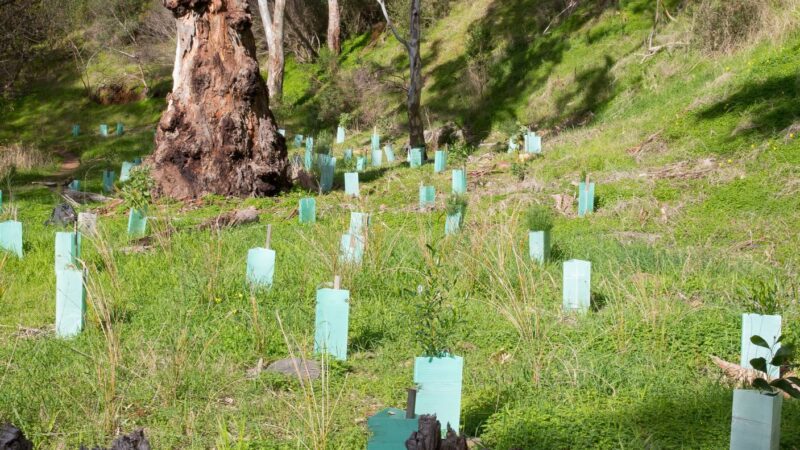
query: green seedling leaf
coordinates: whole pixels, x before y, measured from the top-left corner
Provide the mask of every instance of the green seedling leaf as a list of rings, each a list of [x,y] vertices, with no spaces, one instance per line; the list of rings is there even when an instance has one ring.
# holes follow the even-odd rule
[[[755,335],[750,338],[751,343],[760,347],[767,348],[765,349],[770,349],[770,347],[766,340],[759,336]]]
[[[784,335],[782,335],[776,340],[776,344],[779,343],[781,343],[784,337]]]
[[[754,378],[752,385],[756,388],[766,393],[774,392],[773,388],[770,385],[765,379],[761,378],[756,378],[755,380]]]
[[[753,368],[761,372],[767,373],[766,361],[765,358],[761,357],[759,358],[755,358],[750,360],[750,363]]]
[[[794,356],[794,347],[791,345],[785,345],[779,349],[775,354],[770,364],[774,366],[781,366],[792,360]]]
[[[789,395],[793,398],[800,398],[800,391],[791,384],[788,380],[784,379],[776,379],[771,382],[770,385],[775,387],[781,390]]]

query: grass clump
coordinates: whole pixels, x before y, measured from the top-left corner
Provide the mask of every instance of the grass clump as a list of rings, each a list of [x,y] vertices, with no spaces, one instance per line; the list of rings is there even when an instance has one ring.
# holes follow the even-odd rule
[[[529,231],[550,231],[553,227],[554,216],[552,210],[546,206],[538,205],[531,205],[526,212],[526,221]]]
[[[786,286],[777,278],[767,280],[762,279],[751,281],[745,286],[740,289],[740,295],[744,300],[744,305],[747,311],[763,315],[777,315],[782,313],[792,304],[791,295],[791,289]]]
[[[425,266],[423,270],[423,282],[417,288],[416,312],[417,316],[415,334],[418,345],[422,350],[422,356],[429,357],[443,357],[452,353],[455,344],[457,327],[459,320],[458,310],[453,303],[451,297],[455,283],[455,271],[449,270],[444,263],[442,255],[435,245],[426,244],[424,251]]]
[[[459,213],[463,213],[466,208],[468,202],[466,196],[462,194],[454,193],[447,197],[446,206],[446,211],[447,215],[454,215]]]

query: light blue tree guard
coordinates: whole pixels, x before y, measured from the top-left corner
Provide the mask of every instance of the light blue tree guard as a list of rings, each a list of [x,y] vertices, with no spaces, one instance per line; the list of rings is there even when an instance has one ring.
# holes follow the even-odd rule
[[[351,148],[347,148],[349,149],[345,149],[344,154],[344,161],[347,162],[351,161],[353,157],[353,149]]]
[[[407,419],[405,411],[395,408],[386,408],[368,419],[367,424],[371,435],[367,445],[367,450],[406,450],[405,442],[414,431],[418,431],[418,417]]]
[[[138,166],[142,164],[142,158],[140,157],[136,157],[135,159],[134,157],[133,163],[134,167]]]
[[[587,261],[573,259],[565,262],[563,266],[563,307],[565,311],[576,311],[585,312],[589,310],[591,298],[591,262]]]
[[[23,255],[22,223],[14,220],[0,223],[0,249],[7,251],[14,254],[21,259]]]
[[[435,205],[435,186],[420,186],[419,193],[419,205],[420,209],[424,209]]]
[[[3,193],[1,189],[0,191],[0,212],[4,211],[3,210]]]
[[[70,190],[79,191],[80,189],[80,180],[76,180],[78,179],[74,180],[68,185],[68,187]]]
[[[446,431],[448,423],[457,432],[460,427],[460,416],[463,366],[464,362],[461,356],[448,356],[436,358],[426,357],[415,357],[414,374],[414,382],[418,387],[415,408],[415,415],[436,414],[437,418],[441,422],[442,432]]]
[[[342,126],[338,126],[340,127],[337,127],[337,132],[336,143],[339,144],[343,143],[345,140],[345,130]]]
[[[131,208],[129,215],[129,218],[127,231],[128,235],[132,237],[137,236],[143,236],[146,231],[146,226],[147,222],[146,211],[141,211],[135,208]]]
[[[783,397],[781,395],[769,396],[755,390],[735,389],[733,397],[733,403],[731,429],[730,450],[778,450],[780,446],[780,428]]]
[[[331,289],[326,288],[317,290],[316,301],[315,332],[314,350],[316,354],[326,353],[338,360],[346,360],[347,354],[349,310],[349,290]]]
[[[391,144],[386,144],[384,147],[384,151],[386,155],[387,163],[391,163],[395,162],[395,155]]]
[[[549,258],[550,250],[550,231],[529,231],[529,253],[531,260],[537,261],[541,264],[545,263]]]
[[[359,178],[357,172],[349,172],[344,174],[345,188],[345,193],[350,196],[359,197]]]
[[[104,170],[102,173],[102,188],[105,193],[109,193],[113,190],[113,186],[115,177],[115,172],[110,170]]]
[[[78,259],[80,258],[81,240],[81,234],[77,232],[57,232],[55,238],[55,272],[58,273],[59,271],[78,268]]]
[[[116,125],[116,129],[115,132],[117,136],[122,136],[124,133],[124,126],[123,124],[118,122]]]
[[[329,192],[332,190],[336,163],[336,158],[334,158],[329,155],[319,155],[318,161],[320,168],[320,188],[323,193]]]
[[[371,138],[371,149],[374,150],[379,150],[380,148],[380,136],[376,133],[374,133]]]
[[[350,219],[349,229],[349,233],[358,235],[362,235],[366,233],[368,227],[371,221],[371,217],[368,213],[356,212],[351,212]]]
[[[286,136],[286,130],[284,129],[278,129],[278,133],[285,138]]]
[[[578,216],[583,218],[586,214],[594,212],[595,192],[595,182],[589,182],[589,188],[587,191],[585,182],[580,182],[578,190]]]
[[[122,163],[120,174],[120,182],[125,182],[129,180],[131,171],[135,166],[135,163],[126,161]]]
[[[312,170],[313,166],[313,155],[312,151],[308,148],[306,148],[304,152],[304,160],[303,158],[305,170],[306,169],[308,171]]]
[[[456,169],[452,171],[452,192],[456,194],[465,194],[467,191],[467,184],[466,173],[464,169]]]
[[[106,124],[101,124],[99,127],[99,132],[102,137],[107,137],[108,135],[108,125]]]
[[[74,137],[78,137],[80,134],[80,125],[76,124],[75,123],[72,127],[72,136]]]
[[[378,149],[371,152],[371,162],[373,167],[381,167],[382,165],[382,160],[383,154],[382,150]]]
[[[516,141],[513,136],[509,138],[508,144],[507,153],[512,153],[518,151],[519,147],[518,143]]]
[[[412,148],[409,155],[410,159],[409,161],[410,167],[415,168],[421,167],[423,162],[422,157],[422,149],[418,148]]]
[[[273,283],[273,279],[276,261],[276,253],[274,250],[265,248],[253,248],[248,251],[246,271],[248,283],[256,287],[271,287]]]
[[[350,233],[344,233],[340,241],[340,260],[345,263],[356,264],[360,264],[362,261],[365,247],[363,235]]]
[[[70,338],[80,333],[83,329],[86,306],[85,297],[85,289],[83,281],[83,271],[75,269],[67,269],[57,272],[56,279],[56,322],[55,326],[56,336],[60,338]]]
[[[742,314],[741,352],[740,365],[745,368],[753,368],[750,362],[752,359],[763,357],[769,363],[771,359],[769,350],[751,343],[751,337],[756,335],[762,337],[771,346],[773,346],[773,352],[777,351],[781,345],[775,341],[781,336],[781,315]],[[774,378],[778,376],[781,368],[768,364],[767,368],[769,376]]]
[[[302,198],[299,203],[299,221],[301,224],[308,223],[315,223],[316,219],[316,203],[314,198]]]
[[[454,234],[460,231],[463,221],[463,211],[451,214],[447,214],[446,218],[445,227],[445,234],[448,235]]]
[[[536,135],[535,132],[528,132],[525,136],[524,142],[525,148],[526,153],[535,154],[541,154],[541,137]]]
[[[308,136],[305,141],[305,147],[308,152],[312,152],[313,154],[314,146],[314,138],[310,136]]]
[[[446,169],[447,155],[445,151],[441,150],[436,150],[434,156],[434,173],[442,173]]]
[[[302,147],[303,143],[304,136],[301,134],[297,135],[295,135],[294,140],[294,145],[297,149],[298,148]]]
[[[356,170],[359,172],[363,172],[366,168],[366,157],[362,156],[358,156],[356,160]]]

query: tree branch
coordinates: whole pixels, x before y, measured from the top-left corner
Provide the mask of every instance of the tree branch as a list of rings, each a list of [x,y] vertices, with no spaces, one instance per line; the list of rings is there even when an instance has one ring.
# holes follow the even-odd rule
[[[376,0],[380,6],[383,14],[390,29],[396,39],[403,45],[408,49],[410,49],[410,44],[404,39],[400,36],[395,27],[389,16],[384,0]]]

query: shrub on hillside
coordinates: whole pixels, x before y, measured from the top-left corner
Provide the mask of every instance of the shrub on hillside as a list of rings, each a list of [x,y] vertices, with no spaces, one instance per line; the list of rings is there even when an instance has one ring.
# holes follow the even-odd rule
[[[772,2],[765,0],[703,0],[696,9],[693,30],[693,39],[698,46],[706,50],[716,52],[724,52],[732,50],[752,36],[763,22]]]

